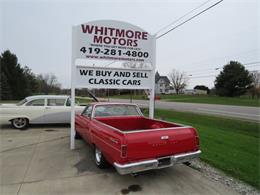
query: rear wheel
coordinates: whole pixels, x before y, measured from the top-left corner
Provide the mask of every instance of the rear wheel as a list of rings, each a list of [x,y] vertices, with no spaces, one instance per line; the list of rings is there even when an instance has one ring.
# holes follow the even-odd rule
[[[11,123],[14,128],[19,129],[26,129],[29,123],[29,120],[26,118],[16,118],[12,120]]]
[[[94,154],[95,156],[95,162],[98,167],[102,169],[105,168],[107,168],[109,165],[105,158],[104,157],[101,151],[101,150],[96,147],[95,148]]]

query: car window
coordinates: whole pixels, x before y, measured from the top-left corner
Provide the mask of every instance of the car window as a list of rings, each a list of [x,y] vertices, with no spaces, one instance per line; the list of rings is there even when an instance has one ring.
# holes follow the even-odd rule
[[[27,101],[27,99],[24,99],[22,100],[15,105],[19,106],[25,104]]]
[[[66,106],[71,106],[71,101],[69,97],[66,102]]]
[[[82,115],[89,117],[91,116],[93,106],[87,106],[83,112],[82,111]]]
[[[37,99],[33,100],[27,103],[26,106],[44,106],[44,99]]]
[[[139,116],[140,114],[137,109],[136,106],[132,105],[98,105],[100,106],[96,106],[95,111],[95,117],[115,116]]]
[[[48,99],[47,101],[47,105],[50,106],[64,106],[66,99],[63,99],[60,98],[56,99]]]

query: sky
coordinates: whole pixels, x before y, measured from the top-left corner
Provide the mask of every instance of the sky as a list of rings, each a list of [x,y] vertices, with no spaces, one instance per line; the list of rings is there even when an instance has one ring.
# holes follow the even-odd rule
[[[88,22],[94,20],[118,20],[127,22],[138,26],[152,34],[171,23],[199,5],[203,4],[206,0],[94,0],[0,0],[0,53],[8,49],[17,55],[19,62],[22,66],[28,66],[35,74],[46,73],[54,73],[57,77],[63,88],[70,87],[71,53],[71,36],[72,26]],[[238,61],[245,64],[253,62],[259,62],[245,66],[249,70],[260,70],[260,39],[259,35],[260,31],[260,1],[254,0],[225,0],[218,5],[187,23],[157,40],[156,43],[156,69],[160,74],[166,76],[174,69],[185,72],[189,79],[188,84],[188,88],[192,88],[196,85],[205,85],[211,88],[214,84],[215,76],[221,71],[221,67],[226,64],[231,60]],[[197,11],[177,23],[158,33],[161,34],[198,12]],[[199,9],[201,10],[217,2],[217,0],[212,0]]]

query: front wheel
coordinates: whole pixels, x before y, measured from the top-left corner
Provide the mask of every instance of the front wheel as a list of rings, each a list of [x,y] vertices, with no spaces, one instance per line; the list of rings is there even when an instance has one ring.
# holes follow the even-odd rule
[[[75,132],[75,139],[80,140],[78,139],[82,139],[81,135],[76,131]]]
[[[28,126],[29,122],[30,121],[26,118],[16,118],[12,120],[11,123],[14,128],[19,129],[24,129]]]
[[[94,154],[95,156],[95,162],[98,167],[102,169],[106,168],[108,167],[108,163],[104,157],[101,151],[101,150],[96,147],[95,148]]]

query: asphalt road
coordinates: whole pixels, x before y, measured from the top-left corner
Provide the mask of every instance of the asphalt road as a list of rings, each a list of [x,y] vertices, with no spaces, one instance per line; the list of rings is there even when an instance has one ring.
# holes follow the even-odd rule
[[[94,163],[93,151],[84,141],[76,140],[76,149],[72,151],[69,148],[69,127],[55,126],[43,126],[42,125],[32,127],[25,131],[14,130],[9,127],[5,127],[0,130],[1,143],[0,152],[0,179],[0,194],[9,195],[53,195],[60,194],[64,195],[91,194],[103,194],[107,195],[114,194],[166,194],[204,194],[208,195],[221,194],[238,194],[231,189],[216,181],[209,180],[198,171],[184,165],[177,165],[170,168],[147,172],[139,175],[137,178],[130,175],[120,176],[112,167],[105,170],[97,168]]]
[[[155,108],[167,109],[171,109],[179,111],[186,111],[190,112],[207,114],[214,115],[223,116],[232,118],[236,118],[260,122],[260,111],[259,107],[234,106],[224,105],[208,104],[186,103],[174,102],[156,101],[155,104]],[[146,100],[134,100],[131,102],[138,104],[139,106],[148,107],[150,101]],[[109,99],[109,101],[114,102],[130,102],[130,100],[124,99]]]

